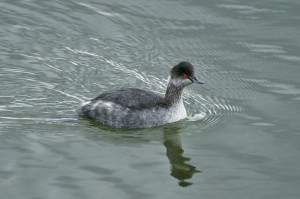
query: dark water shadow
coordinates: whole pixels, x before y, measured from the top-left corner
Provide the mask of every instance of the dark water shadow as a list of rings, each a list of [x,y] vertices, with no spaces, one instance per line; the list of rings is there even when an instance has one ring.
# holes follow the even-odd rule
[[[182,127],[182,122],[178,122],[173,124],[146,129],[118,129],[103,125],[98,123],[91,120],[87,120],[89,124],[93,127],[99,128],[105,132],[110,134],[109,138],[115,139],[117,136],[118,140],[122,139],[126,144],[127,139],[130,138],[130,140],[138,143],[148,141],[152,139],[156,140],[157,136],[162,141],[166,149],[166,155],[169,161],[170,165],[170,175],[178,180],[178,185],[182,187],[186,187],[192,185],[193,183],[191,180],[194,174],[202,172],[193,165],[188,163],[191,161],[191,157],[184,155],[184,150],[182,146],[181,137],[180,135]],[[94,135],[93,137],[97,136],[99,138],[103,136],[99,135]],[[153,134],[150,137],[149,134]]]
[[[180,126],[172,125],[164,128],[164,145],[166,148],[166,154],[169,160],[170,164],[170,175],[175,178],[179,180],[178,184],[183,187],[186,187],[192,185],[193,183],[187,180],[192,179],[192,178],[195,173],[199,173],[202,171],[196,170],[198,169],[194,166],[188,163],[191,159],[190,157],[184,156],[184,150],[182,146],[180,134],[179,136],[180,128]]]

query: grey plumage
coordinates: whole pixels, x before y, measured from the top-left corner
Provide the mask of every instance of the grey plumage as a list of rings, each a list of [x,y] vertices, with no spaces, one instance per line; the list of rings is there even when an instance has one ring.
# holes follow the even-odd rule
[[[155,126],[178,121],[187,117],[186,111],[182,101],[182,94],[183,88],[195,82],[200,83],[195,77],[193,66],[188,62],[182,62],[172,68],[165,96],[163,97],[151,91],[147,91],[135,88],[125,88],[113,91],[109,91],[101,94],[95,98],[86,103],[81,107],[80,114],[85,117],[92,119],[106,125],[118,128],[142,128]]]

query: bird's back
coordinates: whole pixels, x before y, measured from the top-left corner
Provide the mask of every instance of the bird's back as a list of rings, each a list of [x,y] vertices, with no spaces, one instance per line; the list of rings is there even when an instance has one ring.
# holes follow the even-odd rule
[[[163,98],[159,95],[153,92],[135,88],[126,88],[122,89],[113,91],[109,91],[101,94],[95,98],[90,101],[93,103],[95,103],[100,100],[114,103],[126,108],[138,110],[149,109],[156,106],[159,103],[163,101]]]

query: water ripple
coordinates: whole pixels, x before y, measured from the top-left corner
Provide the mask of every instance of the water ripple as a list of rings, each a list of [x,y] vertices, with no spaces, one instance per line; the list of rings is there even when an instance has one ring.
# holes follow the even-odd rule
[[[232,54],[225,54],[221,46],[211,40],[210,36],[204,33],[220,26],[231,23],[229,19],[224,20],[214,15],[205,7],[195,6],[187,2],[182,6],[191,12],[184,12],[176,6],[179,2],[170,2],[156,3],[161,9],[154,8],[151,2],[148,7],[136,5],[128,7],[123,5],[116,6],[108,3],[86,2],[72,2],[54,3],[40,2],[34,4],[22,1],[23,7],[20,11],[21,21],[17,18],[11,18],[11,27],[7,27],[6,31],[17,38],[23,38],[24,44],[16,47],[11,51],[4,51],[4,55],[10,59],[19,59],[18,68],[8,67],[3,70],[7,82],[17,82],[6,84],[12,91],[5,95],[14,97],[4,99],[5,103],[0,108],[6,111],[1,113],[0,117],[6,120],[26,121],[35,120],[34,114],[39,112],[41,118],[35,121],[56,121],[60,118],[71,118],[80,103],[97,95],[101,92],[122,87],[138,87],[148,89],[164,95],[169,71],[172,66],[183,60],[191,61],[195,65],[197,74],[204,78],[210,78],[210,82],[199,90],[194,87],[186,90],[184,96],[190,121],[201,121],[212,124],[217,123],[224,114],[232,114],[242,112],[243,108],[237,105],[232,101],[246,96],[242,88],[232,84],[222,87],[217,84],[223,80],[236,81],[237,71],[220,70],[219,66],[211,65],[206,61],[216,61],[230,58]],[[28,11],[36,8],[40,11],[27,16]],[[6,2],[8,10],[13,11],[17,8]],[[19,116],[7,116],[14,111],[18,111]],[[259,49],[272,48],[267,46],[255,46]],[[3,46],[10,48],[10,42],[4,42]],[[217,92],[207,95],[205,89]],[[96,24],[106,24],[106,28],[94,25]],[[233,97],[233,92],[242,92]],[[203,62],[200,57],[208,57]],[[169,11],[162,15],[162,10]]]
[[[243,42],[238,42],[237,44],[242,46],[245,47],[249,48],[252,52],[263,53],[272,53],[283,54],[288,52],[282,47],[277,45],[263,44],[259,44]]]

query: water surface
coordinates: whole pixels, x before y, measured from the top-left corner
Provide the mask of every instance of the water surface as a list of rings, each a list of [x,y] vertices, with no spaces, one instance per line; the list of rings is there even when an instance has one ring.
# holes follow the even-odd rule
[[[1,198],[45,199],[56,198],[209,198],[249,198],[296,199],[300,197],[300,126],[299,122],[300,112],[300,42],[299,38],[300,2],[296,0],[275,0],[255,1],[235,0],[215,1],[177,0],[147,1],[119,0],[107,1],[87,0],[45,1],[23,0],[17,1],[1,0],[0,5],[0,184]],[[201,86],[191,86],[184,91],[184,98],[189,118],[178,123],[149,129],[133,130],[119,130],[106,127],[78,118],[76,111],[81,103],[105,91],[125,87],[137,87],[154,91],[163,95],[169,71],[172,66],[183,60],[193,63],[198,77],[207,83]]]

